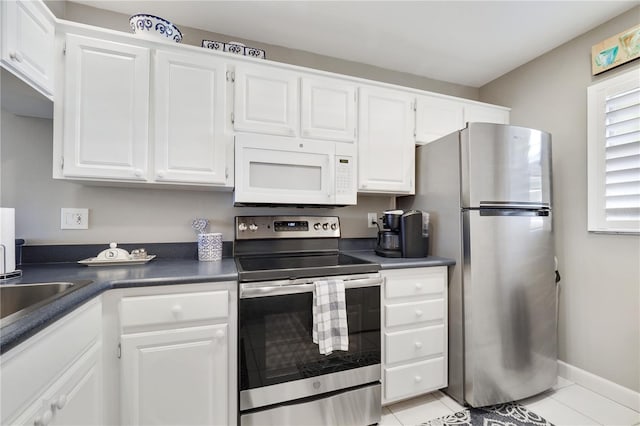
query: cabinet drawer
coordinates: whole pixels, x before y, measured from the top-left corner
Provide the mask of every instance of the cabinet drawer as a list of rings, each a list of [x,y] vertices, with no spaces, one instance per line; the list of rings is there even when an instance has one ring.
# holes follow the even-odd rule
[[[406,361],[421,357],[442,354],[444,353],[444,324],[435,326],[392,333],[385,333],[385,365]]]
[[[229,298],[228,291],[217,291],[213,292],[206,292],[160,295],[123,297],[121,304],[121,317],[122,327],[129,327],[159,324],[174,324],[182,322],[208,320],[218,318],[224,318],[228,316],[228,310]]]
[[[385,369],[384,374],[384,388],[385,402],[397,399],[416,395],[441,388],[446,387],[445,362],[443,357],[422,362],[394,368]]]
[[[386,327],[390,327],[402,325],[414,324],[419,322],[428,321],[440,320],[444,319],[444,299],[436,299],[423,301],[388,305],[385,308],[385,323]]]
[[[1,424],[14,424],[7,421],[24,412],[46,388],[52,384],[77,358],[100,339],[102,314],[100,299],[96,298],[46,328],[0,357],[0,387],[3,391],[0,395]]]
[[[439,267],[437,268],[421,268],[385,271],[385,298],[407,297],[443,293],[445,289],[446,277],[446,267]]]

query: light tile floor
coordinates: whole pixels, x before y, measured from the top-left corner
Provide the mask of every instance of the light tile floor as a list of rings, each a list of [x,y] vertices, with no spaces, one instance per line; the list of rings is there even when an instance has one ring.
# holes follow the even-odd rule
[[[587,389],[562,378],[558,378],[558,384],[548,391],[536,396],[518,402],[530,410],[540,415],[556,426],[586,426],[595,425],[618,426],[640,426],[640,413],[619,404]],[[420,397],[404,401],[383,407],[381,426],[414,426],[432,419],[464,410],[458,403],[442,392],[435,392]]]

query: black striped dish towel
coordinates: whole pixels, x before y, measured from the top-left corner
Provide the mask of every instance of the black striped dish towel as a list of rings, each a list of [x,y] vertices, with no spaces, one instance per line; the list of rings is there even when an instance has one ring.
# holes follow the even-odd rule
[[[320,354],[327,355],[331,354],[335,350],[347,351],[349,343],[348,340],[348,330],[346,310],[345,288],[343,280],[324,280],[314,282],[313,303],[313,342],[319,345]]]

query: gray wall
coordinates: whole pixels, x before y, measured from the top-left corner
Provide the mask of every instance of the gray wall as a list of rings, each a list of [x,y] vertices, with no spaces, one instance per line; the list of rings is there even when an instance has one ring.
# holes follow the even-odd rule
[[[378,212],[394,206],[393,198],[385,196],[360,196],[357,206],[333,209],[275,209],[233,208],[232,193],[161,189],[119,188],[91,185],[52,179],[52,121],[15,115],[3,109],[1,113],[0,178],[0,205],[16,208],[16,235],[31,244],[131,242],[157,242],[194,241],[195,235],[190,227],[191,219],[198,217],[209,218],[214,230],[223,232],[225,240],[233,240],[232,218],[237,215],[268,214],[326,214],[340,216],[344,237],[375,237],[376,231],[366,226],[366,212]],[[478,99],[478,89],[387,70],[367,65],[261,43],[227,35],[206,32],[187,27],[182,28],[185,35],[184,44],[200,45],[202,39],[235,40],[267,50],[268,59],[350,75],[472,99]],[[56,16],[72,21],[128,32],[128,16],[64,1],[46,1]],[[60,230],[60,207],[90,208],[90,228],[86,230]]]
[[[64,180],[52,180],[52,120],[17,116],[3,109],[0,112],[0,157],[2,161],[0,172],[0,206],[16,208],[16,238],[26,238],[28,244],[85,243],[106,243],[113,241],[124,243],[196,241],[190,222],[197,217],[209,218],[213,231],[222,232],[224,240],[233,240],[232,219],[237,215],[270,214],[323,214],[340,216],[344,237],[375,237],[376,231],[367,227],[367,212],[380,212],[392,206],[392,198],[384,196],[371,196],[359,197],[357,206],[330,209],[254,208],[233,208],[232,192],[221,192],[168,189],[120,188],[90,185]],[[89,230],[60,230],[60,211],[61,207],[90,208]]]
[[[639,236],[591,234],[587,232],[587,87],[594,82],[611,77],[622,71],[639,66],[638,61],[594,77],[591,76],[590,58],[591,46],[637,24],[640,13],[639,6],[499,78],[480,89],[481,101],[511,106],[511,123],[546,130],[553,134],[553,172],[556,251],[562,276],[560,307],[560,358],[566,362],[636,391],[640,391],[640,241]]]
[[[267,59],[280,62],[379,81],[471,99],[478,100],[478,89],[466,86],[439,81],[411,74],[393,71],[360,63],[319,55],[304,51],[286,48],[281,46],[267,44],[234,36],[208,32],[184,26],[176,22],[184,35],[183,44],[200,46],[203,39],[223,41],[237,41],[253,47],[260,48],[266,51]],[[64,2],[61,7],[59,0],[52,3],[52,11],[60,17],[68,20],[126,32],[130,32],[128,15],[103,10],[76,3]]]

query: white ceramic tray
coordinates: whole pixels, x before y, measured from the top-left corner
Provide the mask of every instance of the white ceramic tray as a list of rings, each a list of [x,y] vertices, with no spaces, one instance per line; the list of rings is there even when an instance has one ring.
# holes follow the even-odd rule
[[[156,257],[156,255],[149,255],[145,258],[131,259],[115,259],[111,260],[103,259],[99,259],[95,257],[84,259],[77,262],[88,266],[111,266],[134,265],[145,264]]]

